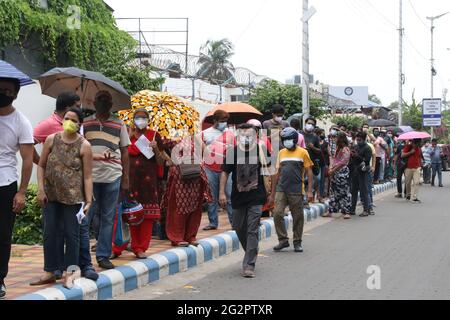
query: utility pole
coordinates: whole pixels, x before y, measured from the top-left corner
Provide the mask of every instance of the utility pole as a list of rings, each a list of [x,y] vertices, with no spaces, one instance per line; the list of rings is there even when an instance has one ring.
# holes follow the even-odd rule
[[[429,98],[433,99],[434,97],[434,77],[435,77],[437,73],[435,69],[434,48],[434,28],[435,28],[434,24],[434,20],[441,18],[446,15],[450,13],[450,12],[446,12],[446,13],[437,16],[431,17],[427,17],[428,21],[429,19],[431,23],[431,60],[430,58],[431,64],[431,97]],[[431,130],[431,134],[434,139],[434,127],[432,127]]]
[[[316,9],[313,7],[309,8],[309,0],[303,0],[303,15],[302,19],[303,25],[303,44],[302,65],[303,63],[302,72],[302,106],[304,117],[304,125],[310,114],[309,88],[310,73],[309,75],[309,21],[314,14],[316,13]]]
[[[399,126],[402,126],[403,122],[403,86],[404,82],[403,65],[403,38],[404,34],[403,23],[403,0],[399,0],[400,9],[399,10],[399,120]]]

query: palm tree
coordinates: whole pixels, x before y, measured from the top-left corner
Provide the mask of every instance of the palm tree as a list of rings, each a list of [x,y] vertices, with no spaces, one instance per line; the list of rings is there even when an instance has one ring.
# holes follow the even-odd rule
[[[233,75],[234,67],[230,60],[234,54],[233,50],[234,48],[232,43],[227,39],[223,39],[218,41],[208,40],[205,45],[202,46],[200,50],[201,51],[199,60],[200,68],[197,73],[197,77],[201,79],[205,79],[214,84],[219,85],[223,85],[227,83],[234,82],[234,77]]]

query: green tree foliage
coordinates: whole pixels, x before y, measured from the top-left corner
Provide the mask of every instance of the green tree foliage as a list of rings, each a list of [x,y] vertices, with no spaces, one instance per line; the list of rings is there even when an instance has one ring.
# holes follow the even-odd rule
[[[61,67],[72,66],[99,72],[119,82],[131,93],[144,89],[158,90],[161,79],[150,79],[148,68],[142,69],[132,65],[136,57],[137,41],[124,31],[119,30],[115,24],[115,19],[102,0],[48,0],[48,8],[41,8],[38,0],[1,0],[0,5],[0,50],[8,46],[16,46],[22,49],[29,49],[30,39],[38,39],[40,47],[38,51],[42,54],[45,64],[49,68],[57,66]],[[80,10],[80,29],[68,27],[68,22],[74,19],[74,11],[69,9],[71,5],[78,6]]]
[[[201,47],[201,52],[199,60],[200,68],[196,75],[202,79],[206,79],[210,82],[216,84],[221,84],[226,81],[233,82],[233,73],[234,67],[230,60],[234,54],[233,50],[234,50],[233,44],[227,39],[224,39],[216,41],[212,40],[207,41],[206,44]]]
[[[343,116],[333,116],[331,120],[333,124],[338,125],[346,125],[348,129],[349,128],[358,128],[358,129],[362,127],[364,123],[368,122],[366,121],[368,120],[363,117],[350,115],[345,115]]]
[[[251,92],[250,104],[258,109],[262,112],[270,112],[273,105],[278,104],[285,106],[288,116],[298,113],[302,113],[302,88],[296,85],[285,85],[273,80],[268,80],[263,82],[254,89]],[[311,107],[311,115],[317,118],[323,118],[328,112],[323,108],[324,102],[317,99],[311,99],[310,103]]]
[[[412,103],[410,104],[405,103],[403,107],[403,124],[407,126],[411,126],[413,128],[418,131],[422,131],[426,129],[423,128],[422,110],[422,106],[421,104],[416,102],[415,98],[413,96]]]
[[[370,94],[369,96],[369,100],[377,104],[382,105],[382,103],[380,99],[379,99],[377,95],[373,94]]]

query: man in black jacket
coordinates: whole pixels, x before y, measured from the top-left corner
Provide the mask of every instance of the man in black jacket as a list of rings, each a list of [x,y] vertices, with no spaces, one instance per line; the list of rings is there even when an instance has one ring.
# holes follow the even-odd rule
[[[360,193],[363,202],[364,210],[360,217],[366,217],[371,215],[368,192],[368,176],[370,169],[370,163],[372,156],[372,150],[366,142],[367,134],[363,132],[357,132],[356,139],[357,145],[352,148],[350,165],[351,173],[351,181],[352,203],[351,211],[353,215],[355,215],[358,198],[358,192]]]

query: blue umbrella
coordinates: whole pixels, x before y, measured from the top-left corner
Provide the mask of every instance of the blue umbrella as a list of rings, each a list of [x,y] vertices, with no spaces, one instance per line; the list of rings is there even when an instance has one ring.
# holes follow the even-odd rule
[[[21,87],[25,86],[30,85],[35,83],[31,78],[22,72],[12,65],[2,60],[0,60],[0,78],[7,78],[18,79],[20,82]]]

